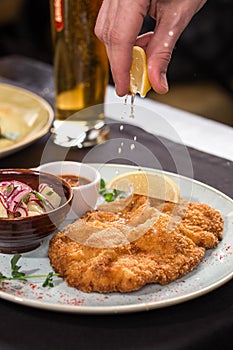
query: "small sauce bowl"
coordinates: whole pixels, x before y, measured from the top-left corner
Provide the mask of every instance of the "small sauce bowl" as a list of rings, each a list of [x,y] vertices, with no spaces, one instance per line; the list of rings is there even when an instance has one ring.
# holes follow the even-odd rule
[[[72,186],[73,196],[71,211],[69,215],[73,219],[81,216],[85,214],[86,212],[95,208],[99,194],[100,180],[101,177],[99,172],[93,167],[87,164],[79,162],[71,161],[56,161],[54,162],[46,163],[39,166],[37,169],[58,176],[77,176],[86,179],[87,183],[85,184],[81,184],[78,186]]]

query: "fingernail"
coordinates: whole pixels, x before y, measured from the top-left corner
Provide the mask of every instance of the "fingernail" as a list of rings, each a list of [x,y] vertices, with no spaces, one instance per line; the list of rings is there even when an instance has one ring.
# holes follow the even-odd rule
[[[160,75],[160,83],[163,88],[167,90],[168,90],[168,85],[167,80],[166,73],[162,72]]]

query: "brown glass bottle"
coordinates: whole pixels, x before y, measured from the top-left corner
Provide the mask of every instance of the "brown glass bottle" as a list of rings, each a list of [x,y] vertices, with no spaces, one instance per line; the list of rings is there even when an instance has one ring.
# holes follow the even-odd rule
[[[52,33],[54,50],[54,68],[55,90],[55,113],[56,119],[64,120],[75,113],[88,107],[103,104],[105,95],[106,87],[108,83],[108,61],[104,46],[94,34],[94,28],[97,16],[102,0],[50,0]],[[84,123],[91,125],[104,116],[102,109],[97,107],[98,113],[93,108],[93,113],[86,114]],[[79,113],[77,113],[77,118],[79,118]]]

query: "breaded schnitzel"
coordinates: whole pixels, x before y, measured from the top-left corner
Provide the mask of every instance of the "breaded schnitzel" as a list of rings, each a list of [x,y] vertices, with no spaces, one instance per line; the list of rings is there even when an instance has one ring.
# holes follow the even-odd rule
[[[146,196],[133,195],[132,197],[120,203],[114,203],[100,207],[95,211],[90,212],[66,227],[51,239],[49,249],[49,256],[51,264],[55,271],[61,274],[68,284],[85,292],[128,292],[136,290],[149,283],[159,283],[163,285],[183,276],[192,270],[198,265],[205,253],[205,249],[215,247],[222,238],[223,220],[219,212],[204,204],[182,202],[178,204],[156,202],[152,203]]]

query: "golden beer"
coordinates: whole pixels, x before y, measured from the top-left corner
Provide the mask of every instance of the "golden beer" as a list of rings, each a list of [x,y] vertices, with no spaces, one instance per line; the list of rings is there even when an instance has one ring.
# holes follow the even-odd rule
[[[102,0],[50,0],[52,33],[53,38],[54,60],[55,101],[55,115],[56,119],[64,120],[75,113],[88,107],[104,103],[105,93],[108,82],[108,61],[104,45],[94,34],[94,28],[97,16]],[[94,112],[89,114],[85,114],[85,120],[80,120],[80,122],[90,125],[105,117],[98,107],[98,112]],[[80,119],[84,115],[80,112]],[[77,122],[79,117],[79,113],[77,113]]]

